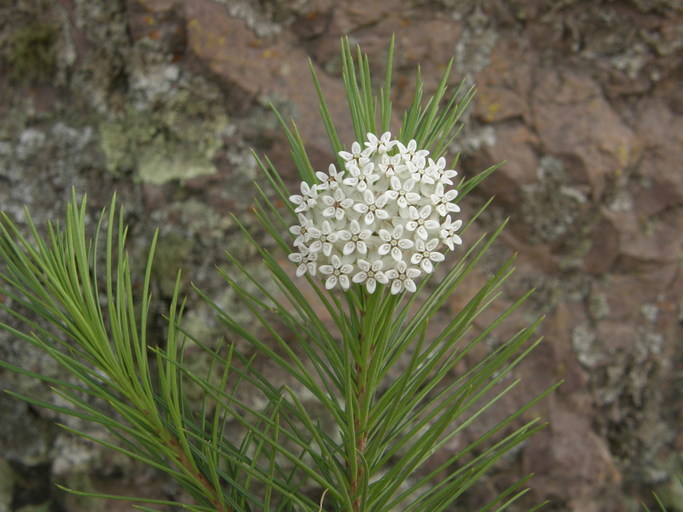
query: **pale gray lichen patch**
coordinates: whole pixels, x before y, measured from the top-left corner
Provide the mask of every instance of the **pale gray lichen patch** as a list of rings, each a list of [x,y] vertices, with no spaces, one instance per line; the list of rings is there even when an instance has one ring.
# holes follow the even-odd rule
[[[185,180],[217,172],[213,159],[223,146],[223,137],[229,130],[228,118],[214,94],[198,94],[188,88],[175,92],[164,105],[149,105],[139,110],[140,103],[128,105],[124,116],[102,122],[99,128],[106,169],[117,175],[132,173],[136,180],[154,184],[161,184],[174,180]],[[160,83],[167,83],[163,78]]]
[[[586,198],[581,191],[571,186],[563,165],[559,159],[551,156],[546,156],[541,159],[537,172],[537,182],[522,188],[522,193],[524,200],[521,206],[523,219],[533,228],[533,233],[530,238],[534,241],[552,241],[567,233],[578,215],[579,211],[579,205],[585,202]]]
[[[79,191],[86,180],[81,171],[94,168],[98,157],[95,147],[93,129],[89,126],[75,127],[60,121],[44,128],[24,128],[15,135],[0,143],[0,172],[2,176],[2,183],[7,189],[0,187],[0,201],[4,210],[16,221],[21,223],[25,220],[24,203],[36,203],[36,207],[31,210],[34,218],[51,217],[61,212],[61,206],[53,201],[44,199],[65,193],[69,196],[72,186]]]
[[[660,333],[652,332],[645,332],[638,340],[636,348],[638,354],[642,356],[643,359],[649,356],[659,354],[661,353],[661,348],[665,339]],[[642,385],[646,386],[647,382]]]
[[[659,312],[659,308],[656,304],[650,303],[646,303],[641,306],[641,312],[642,314],[648,322],[652,323],[656,321]]]
[[[455,60],[456,68],[463,72],[471,74],[477,73],[487,67],[490,62],[490,55],[498,40],[498,35],[496,31],[489,28],[478,27],[471,30],[465,29],[460,40],[455,47]]]
[[[282,32],[282,25],[274,22],[264,15],[264,10],[262,6],[258,8],[250,2],[243,0],[216,0],[221,3],[225,4],[231,17],[242,19],[250,30],[255,33],[258,37],[266,37],[278,34]]]
[[[589,314],[593,320],[600,320],[606,318],[611,312],[610,308],[609,303],[605,294],[601,293],[592,293],[588,299],[588,310]]]
[[[40,130],[32,128],[28,128],[21,133],[15,151],[16,158],[20,160],[25,160],[34,154],[40,148],[44,145],[46,138],[46,134]]]
[[[455,153],[461,153],[464,155],[469,155],[475,153],[483,148],[491,147],[495,146],[497,140],[495,129],[491,126],[478,124],[473,121],[469,120],[459,136],[452,144],[450,149]]]
[[[620,173],[615,179],[612,193],[607,200],[607,207],[610,211],[619,212],[629,211],[633,209],[634,203],[632,193],[630,190],[630,184],[631,176],[627,173]],[[642,184],[643,188],[649,188],[646,182]]]
[[[571,338],[572,344],[576,352],[579,362],[587,368],[595,368],[604,358],[597,345],[597,340],[595,332],[586,324],[581,324],[574,328],[571,333]]]

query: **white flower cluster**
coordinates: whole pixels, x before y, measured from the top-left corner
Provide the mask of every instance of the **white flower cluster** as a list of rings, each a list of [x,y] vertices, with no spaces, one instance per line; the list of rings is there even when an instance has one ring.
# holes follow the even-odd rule
[[[298,265],[296,276],[320,274],[328,290],[339,286],[346,291],[354,283],[365,284],[369,293],[373,293],[378,283],[391,286],[392,294],[416,290],[415,280],[423,273],[428,274],[433,271],[433,264],[444,259],[443,250],[447,247],[452,250],[462,242],[457,232],[463,221],[453,219],[450,214],[459,212],[459,208],[454,202],[458,191],[445,188],[452,185],[456,171],[446,169],[446,160],[442,156],[435,163],[427,150],[418,150],[414,139],[406,145],[392,138],[388,131],[380,136],[368,133],[364,148],[357,142],[352,143],[351,152],[342,151],[338,154],[344,162],[345,170],[339,171],[331,163],[328,173],[316,172],[317,184],[300,183],[301,194],[290,196],[300,224],[290,227],[296,250],[288,258]]]

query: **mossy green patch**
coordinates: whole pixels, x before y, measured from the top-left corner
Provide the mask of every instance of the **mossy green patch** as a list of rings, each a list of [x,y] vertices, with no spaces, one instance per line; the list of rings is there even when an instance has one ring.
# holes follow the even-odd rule
[[[217,171],[212,159],[223,144],[222,135],[229,123],[227,116],[221,109],[187,91],[176,92],[160,109],[139,110],[129,104],[124,116],[118,119],[105,121],[100,126],[101,146],[105,156],[105,164],[108,171],[120,175],[131,171],[138,181],[161,184],[174,180],[185,180],[202,175],[211,174]]]
[[[52,77],[56,68],[56,60],[54,45],[57,35],[57,29],[51,25],[39,22],[35,22],[18,28],[13,32],[9,39],[8,60],[10,67],[10,76],[15,79],[24,81],[33,80],[46,80]]]
[[[13,490],[15,483],[15,474],[7,460],[0,458],[0,510],[10,510],[10,506],[13,498]]]
[[[177,273],[183,266],[187,257],[191,254],[192,246],[192,241],[179,235],[174,234],[170,234],[160,238],[155,254],[154,268],[154,275],[163,295],[169,297],[173,295]]]

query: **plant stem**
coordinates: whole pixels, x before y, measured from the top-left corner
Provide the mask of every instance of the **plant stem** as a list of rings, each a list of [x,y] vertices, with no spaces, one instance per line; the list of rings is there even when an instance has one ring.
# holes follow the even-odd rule
[[[183,469],[187,473],[191,475],[200,482],[204,490],[205,494],[209,499],[217,512],[234,512],[223,504],[219,494],[220,490],[215,489],[203,473],[197,469],[182,448],[177,440],[172,436],[167,442],[170,447],[174,450],[176,457],[175,463]]]
[[[357,337],[359,358],[354,362],[355,394],[355,403],[357,408],[354,415],[354,437],[355,441],[354,464],[350,465],[350,489],[353,500],[352,508],[353,512],[361,512],[364,508],[364,494],[361,489],[362,481],[370,476],[365,474],[366,465],[364,458],[369,435],[368,428],[368,414],[370,406],[368,401],[374,398],[374,389],[368,389],[368,370],[376,344],[376,334],[372,325],[377,308],[381,302],[380,293],[370,295],[362,290],[363,298],[360,310],[360,327]]]
[[[353,506],[353,512],[359,512],[361,509],[362,497],[359,491],[360,481],[363,476],[364,468],[362,462],[362,458],[365,452],[365,448],[367,440],[366,426],[364,421],[362,412],[365,408],[366,390],[364,375],[365,364],[360,364],[357,361],[354,366],[355,372],[356,388],[356,401],[358,408],[354,421],[355,441],[355,464],[350,467],[355,468],[355,474],[351,474],[351,496],[354,497]],[[363,346],[364,338],[362,329],[358,337],[359,346]]]
[[[185,473],[193,481],[202,488],[202,494],[206,496],[217,512],[233,512],[233,510],[225,505],[220,494],[221,490],[215,487],[196,465],[178,437],[163,421],[157,409],[143,397],[129,395],[128,398],[135,408],[142,413],[147,422],[147,428],[156,434],[162,445],[172,450],[168,457],[172,460],[172,464]]]
[[[362,497],[359,491],[360,482],[364,475],[364,467],[362,463],[362,459],[364,455],[367,439],[366,425],[362,420],[360,412],[364,408],[364,404],[366,397],[366,389],[362,378],[363,374],[363,366],[356,364],[357,402],[359,406],[359,410],[354,422],[355,438],[356,442],[355,449],[355,474],[351,475],[351,494],[354,498],[353,505],[353,512],[359,512],[361,509]],[[362,332],[359,340],[362,341]]]
[[[217,512],[234,512],[230,508],[225,505],[219,495],[220,490],[215,488],[201,471],[196,466],[185,451],[176,436],[164,426],[160,424],[157,431],[164,444],[172,449],[174,457],[173,463],[201,485],[204,494],[215,508]]]

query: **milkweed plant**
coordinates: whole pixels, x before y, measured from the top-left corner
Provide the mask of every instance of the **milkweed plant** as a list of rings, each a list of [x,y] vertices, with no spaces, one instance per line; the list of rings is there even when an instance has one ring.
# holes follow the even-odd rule
[[[47,383],[60,399],[12,394],[30,403],[103,427],[107,435],[93,436],[89,429],[63,428],[164,472],[182,488],[183,502],[91,494],[71,488],[66,491],[87,496],[134,499],[140,511],[166,505],[198,512],[391,512],[433,512],[459,510],[457,503],[500,460],[544,426],[528,410],[555,387],[545,390],[511,414],[493,411],[518,382],[512,371],[537,344],[537,321],[475,358],[473,349],[524,302],[527,292],[482,329],[474,321],[494,303],[513,267],[508,260],[447,320],[435,321],[437,312],[482,259],[503,228],[474,239],[467,231],[484,210],[461,212],[460,201],[498,166],[464,179],[456,169],[459,154],[448,154],[474,91],[463,84],[447,95],[450,64],[431,98],[423,98],[423,83],[418,70],[413,101],[400,120],[400,129],[391,132],[392,41],[382,87],[375,93],[368,58],[344,39],[341,46],[342,74],[356,140],[343,145],[333,123],[324,96],[311,66],[323,123],[331,146],[328,169],[314,170],[297,127],[275,111],[290,145],[300,184],[292,191],[269,159],[254,155],[264,177],[256,186],[253,213],[272,242],[264,245],[235,217],[244,240],[252,245],[270,276],[268,284],[253,276],[244,262],[227,252],[228,267],[216,271],[241,302],[240,311],[224,309],[199,289],[192,290],[214,310],[226,333],[221,344],[200,339],[183,326],[180,274],[164,321],[167,326],[164,343],[151,343],[152,277],[157,234],[152,239],[140,290],[133,285],[123,214],[114,197],[93,231],[86,224],[86,201],[75,196],[67,207],[65,223],[38,228],[27,213],[30,234],[26,235],[3,213],[0,226],[1,290],[6,298],[0,306],[14,320],[1,324],[10,335],[45,352],[64,368],[69,378],[50,377],[3,361],[1,367]],[[505,510],[526,492],[526,476],[495,494],[477,510]],[[287,384],[272,381],[256,360],[267,360],[288,376]],[[208,362],[201,373],[187,359],[200,350]],[[201,391],[202,400],[188,400],[188,387]],[[485,416],[484,428],[470,429]],[[253,319],[245,324],[244,311]]]

